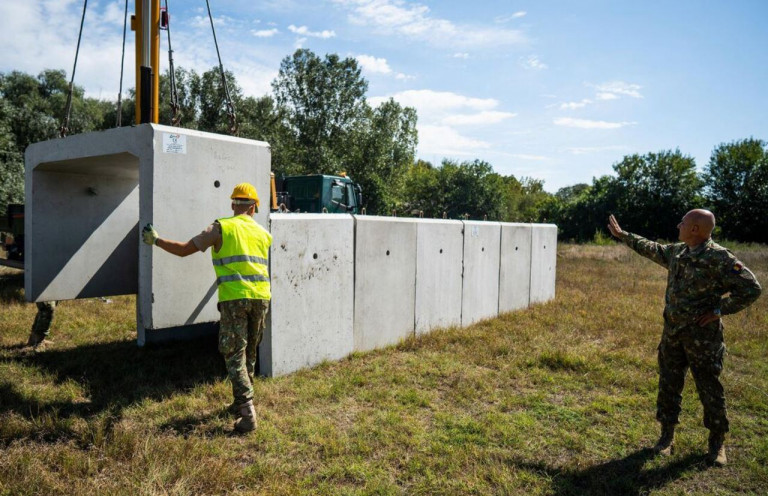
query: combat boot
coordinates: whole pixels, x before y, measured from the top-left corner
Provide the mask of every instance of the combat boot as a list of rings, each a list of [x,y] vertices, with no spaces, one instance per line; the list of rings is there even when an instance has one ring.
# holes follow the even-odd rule
[[[661,434],[659,439],[653,449],[654,452],[663,456],[670,456],[673,451],[675,424],[662,424]]]
[[[725,433],[721,432],[710,431],[708,443],[708,447],[707,464],[720,467],[727,465],[727,459],[724,445]]]
[[[32,332],[29,336],[27,343],[27,346],[36,346],[41,343],[45,340],[45,336],[40,335],[34,332]]]
[[[257,424],[256,419],[256,413],[252,400],[249,401],[240,405],[240,418],[238,418],[234,425],[234,429],[239,432],[244,433],[255,430]]]

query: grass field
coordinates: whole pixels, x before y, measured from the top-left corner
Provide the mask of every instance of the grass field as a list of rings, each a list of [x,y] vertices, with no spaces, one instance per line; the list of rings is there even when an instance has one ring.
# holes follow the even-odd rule
[[[727,467],[708,469],[704,462],[707,432],[701,424],[702,411],[689,375],[674,456],[662,459],[652,457],[649,448],[655,440],[656,348],[660,335],[665,274],[661,268],[619,246],[559,246],[556,300],[463,329],[442,330],[389,349],[360,355],[276,379],[259,379],[256,388],[259,429],[249,437],[232,435],[232,418],[224,411],[232,396],[214,341],[135,348],[135,299],[117,296],[109,303],[96,299],[64,302],[57,311],[51,347],[34,353],[18,345],[26,339],[36,308],[23,302],[21,273],[0,268],[0,495],[10,494],[449,494],[636,495],[645,494],[767,494],[768,488],[768,300],[765,296],[745,312],[724,318],[729,352],[723,377],[732,423]],[[736,252],[765,284],[768,280],[768,248],[736,245]]]

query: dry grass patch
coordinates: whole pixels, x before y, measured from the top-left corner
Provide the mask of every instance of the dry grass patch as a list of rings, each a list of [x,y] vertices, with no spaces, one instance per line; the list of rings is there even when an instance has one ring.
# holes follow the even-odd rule
[[[653,413],[656,390],[655,348],[660,336],[665,275],[663,269],[619,246],[560,246],[556,300],[463,329],[453,328],[410,339],[391,349],[362,354],[279,378],[256,381],[259,429],[250,436],[232,436],[232,420],[224,410],[231,394],[214,341],[135,348],[134,297],[65,302],[56,316],[52,347],[37,354],[24,353],[17,345],[26,337],[36,309],[23,302],[18,275],[0,270],[0,444],[0,494],[543,494],[762,494],[768,486],[768,366],[765,361],[768,306],[764,297],[744,313],[725,318],[729,351],[724,378],[733,424],[728,468],[707,471],[703,461],[707,433],[701,425],[701,409],[691,380],[686,388],[677,453],[669,459],[653,459],[647,449],[658,433]],[[763,282],[768,281],[768,248],[733,247]]]

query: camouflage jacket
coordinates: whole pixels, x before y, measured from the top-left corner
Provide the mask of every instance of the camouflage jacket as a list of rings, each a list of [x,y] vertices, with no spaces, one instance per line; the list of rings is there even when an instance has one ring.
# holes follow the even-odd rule
[[[702,314],[719,309],[722,315],[733,314],[745,308],[755,301],[761,294],[761,287],[752,272],[727,249],[715,243],[710,239],[695,248],[691,249],[684,243],[660,244],[631,233],[625,233],[621,238],[627,245],[641,255],[665,267],[668,271],[664,316],[666,324],[673,330],[692,324]]]

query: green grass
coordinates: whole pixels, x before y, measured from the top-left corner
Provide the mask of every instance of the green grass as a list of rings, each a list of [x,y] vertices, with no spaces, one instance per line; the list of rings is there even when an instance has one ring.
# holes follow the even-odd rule
[[[768,482],[768,300],[763,298],[745,312],[725,318],[728,355],[723,376],[733,429],[728,442],[729,466],[710,470],[704,463],[707,433],[701,423],[702,410],[689,376],[675,455],[665,459],[651,458],[648,448],[659,434],[654,418],[656,387],[655,349],[660,336],[664,270],[617,245],[559,247],[557,300],[462,329],[444,329],[389,349],[353,356],[279,378],[256,381],[258,431],[248,436],[232,435],[232,419],[225,411],[231,393],[214,340],[136,348],[134,297],[115,297],[110,304],[97,299],[63,302],[57,311],[50,348],[33,354],[23,347],[36,307],[23,303],[19,272],[0,270],[0,495],[33,494],[493,494],[581,495],[586,494],[765,494]],[[764,283],[768,280],[768,248],[751,246],[736,252]]]

